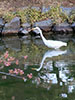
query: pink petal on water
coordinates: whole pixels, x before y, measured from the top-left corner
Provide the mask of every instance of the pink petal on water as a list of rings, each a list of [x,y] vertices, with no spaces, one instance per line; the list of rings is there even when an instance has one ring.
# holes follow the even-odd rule
[[[28,55],[24,56],[24,59],[27,59],[28,56],[26,56]]]
[[[16,60],[16,65],[18,65],[19,64],[19,60]]]
[[[30,80],[32,77],[32,73],[28,74],[27,75],[27,76]]]
[[[13,69],[9,70],[9,73],[12,74],[13,74]]]
[[[4,58],[7,59],[9,55],[7,50],[4,55]]]

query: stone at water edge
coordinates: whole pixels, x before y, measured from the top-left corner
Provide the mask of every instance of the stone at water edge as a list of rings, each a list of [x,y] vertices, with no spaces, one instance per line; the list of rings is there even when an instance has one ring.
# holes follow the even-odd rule
[[[2,31],[2,35],[7,35],[10,34],[8,35],[13,34],[18,34],[20,27],[20,18],[18,17],[16,17],[13,19],[8,23],[6,23]]]
[[[75,7],[65,7],[61,6],[60,8],[61,8],[63,13],[66,13],[66,15],[70,16],[71,11],[74,9],[75,9]]]
[[[0,33],[1,33],[4,26],[4,22],[3,18],[0,18]]]
[[[74,32],[75,32],[75,22],[70,26],[72,27]]]
[[[31,30],[31,25],[28,23],[24,23],[23,25],[22,23],[22,28],[20,28],[19,33],[21,35],[29,35],[30,30],[29,32],[30,28]]]
[[[53,23],[51,19],[46,19],[48,20],[39,21],[34,23],[33,27],[40,27],[44,32],[48,32],[52,30],[51,29],[53,25]]]
[[[29,35],[29,31],[26,29],[20,28],[19,33],[17,34],[22,35]]]
[[[70,25],[66,22],[58,24],[57,24],[53,27],[52,31],[56,33],[60,33],[61,35],[61,33],[63,34],[66,33],[64,34],[69,33],[73,32],[73,30]]]
[[[40,10],[40,7],[32,6],[31,9],[34,9],[38,11]]]
[[[61,23],[56,25],[52,28],[52,32],[53,30],[54,34],[52,34],[52,37],[55,39],[60,40],[63,41],[61,40],[67,41],[71,39],[73,35],[73,30],[70,25],[71,24],[66,23],[68,22],[63,22],[65,23]]]
[[[3,18],[0,18],[0,27],[4,26],[4,22]]]
[[[34,34],[36,35],[34,36],[39,35],[39,31],[37,30],[34,30],[30,31]]]
[[[23,23],[25,24],[22,24],[22,27],[25,29],[31,28],[31,24],[27,23]]]
[[[47,7],[43,6],[42,9],[42,13],[45,13],[49,11],[50,9],[50,7]]]

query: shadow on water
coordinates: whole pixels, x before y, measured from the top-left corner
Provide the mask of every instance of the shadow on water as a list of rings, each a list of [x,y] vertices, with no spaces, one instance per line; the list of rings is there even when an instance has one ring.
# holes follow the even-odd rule
[[[20,38],[17,36],[15,37],[2,37],[0,40],[0,55],[4,53],[7,49],[9,51],[10,55],[17,57],[19,60],[20,58],[20,63],[19,67],[24,69],[25,73],[32,73],[33,75],[32,79],[29,80],[25,82],[19,78],[14,76],[8,75],[7,70],[11,68],[5,68],[4,70],[0,69],[1,74],[0,75],[0,100],[37,100],[71,100],[75,100],[75,43],[71,42],[69,42],[67,47],[60,49],[62,50],[55,50],[46,48],[43,43],[40,39],[37,39],[33,41],[29,39],[30,40],[23,39],[25,38]],[[23,56],[25,55],[29,56],[28,57],[24,62],[23,60]],[[2,79],[5,75],[6,79]],[[5,72],[4,76],[2,72],[3,71]]]

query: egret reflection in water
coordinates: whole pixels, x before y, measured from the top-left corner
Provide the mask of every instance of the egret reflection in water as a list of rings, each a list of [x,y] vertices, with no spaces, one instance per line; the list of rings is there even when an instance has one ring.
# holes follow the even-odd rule
[[[39,68],[34,68],[34,70],[39,71],[40,71],[43,66],[43,64],[46,58],[50,58],[54,57],[68,53],[67,52],[67,50],[62,51],[60,50],[51,50],[50,52],[50,50],[46,52],[43,57]]]

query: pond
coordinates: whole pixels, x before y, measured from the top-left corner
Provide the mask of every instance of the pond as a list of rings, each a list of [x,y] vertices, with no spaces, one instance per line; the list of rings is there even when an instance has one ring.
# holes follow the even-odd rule
[[[25,37],[12,36],[10,37],[4,37],[0,38],[0,58],[6,53],[4,52],[8,52],[10,56],[14,57],[17,59],[16,66],[13,62],[12,65],[6,66],[5,66],[0,63],[0,100],[75,100],[75,43],[71,41],[69,43],[68,41],[68,46],[60,49],[61,50],[57,50],[46,48],[41,39],[25,39]],[[15,68],[22,69],[23,72],[24,70],[24,74],[23,76],[16,73],[15,74],[9,73],[9,70],[13,69],[14,70]]]

